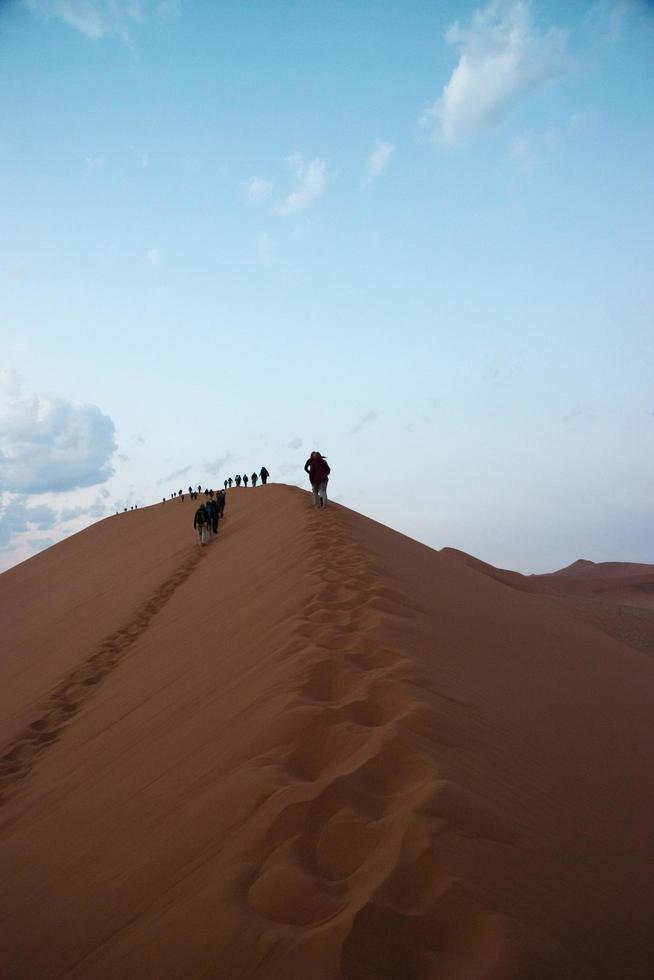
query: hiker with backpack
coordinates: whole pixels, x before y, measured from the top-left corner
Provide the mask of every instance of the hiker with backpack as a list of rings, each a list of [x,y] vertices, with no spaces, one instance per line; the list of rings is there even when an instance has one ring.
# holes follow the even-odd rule
[[[198,542],[202,547],[209,540],[208,523],[208,515],[205,504],[203,502],[195,512],[194,521],[194,529],[196,529],[198,534]]]
[[[244,474],[242,479],[243,479],[244,486],[247,487],[248,483],[248,478],[247,474]]]
[[[308,473],[314,498],[314,507],[326,507],[328,502],[327,495],[327,486],[330,469],[326,459],[317,451],[313,451],[304,466],[304,470]]]
[[[240,475],[236,475],[235,480],[236,486],[239,487],[240,487],[241,481],[241,477]]]
[[[256,472],[252,472],[251,479],[252,487],[256,487],[258,476]]]
[[[268,477],[270,475],[264,465],[261,470],[259,476],[260,474],[262,485],[266,485]]]
[[[219,510],[219,518],[222,520],[224,517],[224,513],[226,497],[225,489],[219,492],[217,502],[217,506]]]

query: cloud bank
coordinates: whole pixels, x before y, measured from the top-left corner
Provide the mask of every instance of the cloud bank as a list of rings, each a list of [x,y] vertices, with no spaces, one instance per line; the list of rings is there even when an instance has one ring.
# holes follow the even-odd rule
[[[14,375],[4,374],[0,379],[0,484],[5,492],[24,494],[64,491],[103,483],[114,473],[109,461],[117,448],[114,422],[96,406],[77,406],[65,400],[35,395],[22,398],[19,383]]]
[[[530,0],[493,0],[484,7],[476,10],[469,25],[464,27],[457,21],[446,32],[445,41],[459,48],[459,60],[439,99],[430,107],[423,120],[434,127],[434,138],[449,146],[457,145],[480,129],[497,125],[523,97],[565,74],[569,67],[566,32],[556,27],[541,32],[534,22]]]

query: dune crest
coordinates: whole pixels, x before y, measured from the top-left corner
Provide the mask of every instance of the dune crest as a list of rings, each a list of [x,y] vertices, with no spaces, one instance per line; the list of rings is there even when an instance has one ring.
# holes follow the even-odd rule
[[[272,486],[229,491],[225,524],[208,549],[193,545],[191,505],[173,502],[108,519],[0,577],[0,604],[10,612],[2,665],[0,880],[0,963],[6,974],[24,977],[190,977],[426,980],[649,976],[654,961],[649,930],[651,904],[631,901],[628,894],[652,895],[652,872],[639,857],[650,847],[654,801],[643,774],[652,745],[653,667],[640,652],[578,617],[555,597],[510,587],[458,558],[438,553],[338,505],[316,513],[296,488]]]

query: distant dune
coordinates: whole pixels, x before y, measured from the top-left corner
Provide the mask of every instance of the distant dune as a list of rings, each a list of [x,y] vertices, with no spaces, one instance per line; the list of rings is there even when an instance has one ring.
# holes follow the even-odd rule
[[[651,566],[575,566],[550,576],[520,576],[447,548],[439,553],[338,505],[317,513],[299,489],[276,485],[228,491],[225,523],[214,542],[200,550],[192,533],[193,502],[174,500],[107,519],[0,576],[3,633],[0,677],[0,976],[10,978],[201,978],[271,980],[646,980],[654,975],[654,781],[654,674],[652,610],[615,601],[614,595],[647,595]]]

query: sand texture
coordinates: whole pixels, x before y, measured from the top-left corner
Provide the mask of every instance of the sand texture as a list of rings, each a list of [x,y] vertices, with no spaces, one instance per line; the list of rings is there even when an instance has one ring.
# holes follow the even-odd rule
[[[226,519],[212,545],[198,548],[191,525],[195,503],[174,501],[109,518],[0,576],[0,978],[56,978],[219,978],[223,980],[603,980],[649,980],[654,974],[654,659],[650,609],[614,601],[654,571],[643,565],[627,576],[602,568],[602,589],[566,590],[559,584],[581,576],[518,576],[448,550],[436,552],[337,504],[318,513],[299,489],[277,485],[228,491]]]

